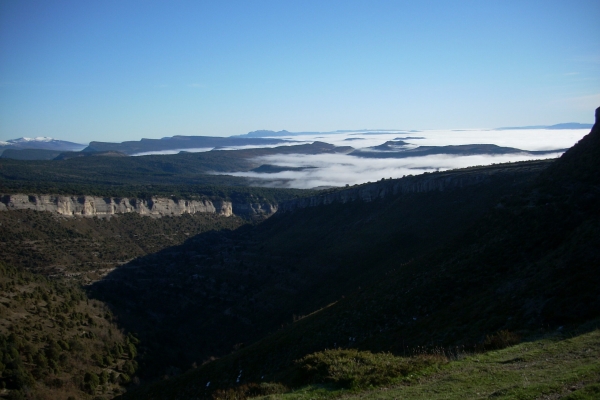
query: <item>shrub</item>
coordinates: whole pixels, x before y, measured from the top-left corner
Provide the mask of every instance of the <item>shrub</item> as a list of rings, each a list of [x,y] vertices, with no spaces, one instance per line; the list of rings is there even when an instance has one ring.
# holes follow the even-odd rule
[[[135,372],[137,368],[137,363],[134,361],[127,361],[123,364],[122,368],[123,372],[129,375],[133,375]]]
[[[131,382],[131,380],[130,376],[125,373],[121,373],[119,376],[119,381],[123,384],[125,385]]]
[[[90,394],[94,394],[96,389],[100,383],[100,379],[99,378],[95,373],[91,372],[86,372],[84,378],[84,390]]]
[[[374,354],[368,351],[348,350],[327,350],[325,351],[311,354],[297,361],[297,366],[299,370],[299,384],[314,383],[332,383],[338,386],[355,389],[364,387],[385,385],[399,378],[425,369],[429,367],[446,363],[447,359],[441,355],[432,355],[424,354],[409,358],[398,357],[388,353],[380,353]]]
[[[505,330],[501,330],[491,335],[487,335],[483,343],[483,346],[485,350],[501,349],[518,344],[521,340],[521,336],[511,331]]]
[[[99,378],[99,383],[102,384],[106,384],[109,380],[109,374],[107,370],[103,370],[100,375]]]
[[[48,348],[46,350],[46,357],[50,360],[58,360],[61,353],[61,347],[56,341],[52,340],[50,340],[48,344]]]
[[[40,351],[34,355],[33,359],[38,368],[43,368],[47,367],[48,364],[47,359],[45,355],[42,351]]]

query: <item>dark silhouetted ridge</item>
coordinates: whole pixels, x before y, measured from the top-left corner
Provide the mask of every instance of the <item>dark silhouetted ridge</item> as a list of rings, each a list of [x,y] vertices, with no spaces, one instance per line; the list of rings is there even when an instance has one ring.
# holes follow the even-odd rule
[[[578,184],[589,184],[596,185],[600,184],[600,107],[595,110],[595,117],[596,121],[589,134],[584,137],[574,146],[562,155],[557,162],[548,169],[543,175],[546,180],[562,186],[572,186]]]

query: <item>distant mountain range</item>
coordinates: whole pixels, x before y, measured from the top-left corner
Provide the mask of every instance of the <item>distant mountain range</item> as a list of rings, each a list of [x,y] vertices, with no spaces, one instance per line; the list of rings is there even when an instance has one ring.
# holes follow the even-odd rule
[[[593,124],[586,124],[571,122],[567,123],[561,123],[553,125],[538,125],[532,126],[510,127],[504,127],[494,129],[496,130],[511,130],[532,129],[549,129],[553,130],[570,129],[591,129],[593,126]]]
[[[458,145],[436,146],[419,146],[415,148],[410,148],[406,147],[407,143],[403,141],[397,140],[395,141],[388,141],[381,145],[355,150],[350,153],[350,155],[366,158],[400,158],[417,157],[431,155],[447,154],[464,156],[477,155],[489,155],[512,154],[520,153],[534,155],[541,155],[564,152],[567,149],[559,149],[540,151],[529,151],[511,147],[504,147],[491,144],[476,144]]]
[[[165,151],[183,151],[190,149],[206,148],[208,149],[231,146],[266,146],[283,143],[288,141],[280,139],[200,136],[175,136],[159,139],[142,139],[138,141],[127,141],[119,143],[101,142],[96,141],[90,142],[88,146],[81,144],[44,137],[39,137],[34,139],[26,138],[14,139],[4,142],[0,142],[0,154],[2,158],[29,160],[50,160],[60,156],[64,152],[76,152],[97,153],[114,152],[132,155]]]
[[[277,131],[265,130],[256,130],[258,131],[253,131],[246,134],[238,135],[231,137],[247,137],[254,138],[269,137],[292,136],[315,134],[320,134],[323,132],[290,132],[286,130]]]
[[[138,141],[126,141],[118,143],[92,141],[87,145],[45,137],[11,139],[7,141],[0,141],[0,158],[6,158],[26,160],[49,160],[57,158],[64,152],[116,152],[128,155],[135,155],[151,153],[184,151],[194,149],[216,149],[224,147],[241,146],[267,146],[286,143],[291,141],[279,137],[310,135],[330,135],[354,132],[358,135],[371,135],[394,132],[414,133],[419,131],[407,130],[360,129],[362,130],[341,130],[326,132],[298,132],[262,130],[253,131],[245,134],[226,137],[198,136],[175,136],[158,139],[148,139],[144,138]],[[571,122],[552,125],[543,125],[512,127],[501,127],[493,130],[546,129],[554,130],[569,129],[591,129],[593,125]],[[368,155],[366,150],[359,154],[353,154],[372,158],[374,154]],[[407,157],[408,153],[403,150],[401,157]],[[416,137],[407,137],[402,139],[416,139]],[[488,154],[487,150],[481,154]],[[389,154],[384,158],[390,158]],[[493,153],[498,153],[494,149]],[[72,153],[69,157],[73,157]]]
[[[308,135],[339,134],[349,133],[356,132],[361,132],[361,134],[368,135],[395,132],[420,132],[413,130],[410,131],[406,130],[388,130],[380,129],[376,130],[370,129],[362,129],[358,130],[340,130],[324,132],[315,131],[313,132],[306,131],[296,132],[290,132],[286,130],[277,131],[267,130],[259,130],[250,132],[246,134],[238,135],[231,137],[249,137],[254,138],[271,137],[294,136]]]
[[[326,134],[339,134],[353,132],[361,132],[362,134],[369,135],[394,132],[405,132],[410,133],[421,132],[417,130],[400,130],[372,129],[359,129],[355,130],[340,130],[325,132],[290,132],[286,130],[277,131],[267,130],[258,130],[250,132],[246,134],[238,135],[231,137],[255,137],[253,138],[268,137],[297,136],[303,135]],[[561,123],[553,125],[539,125],[531,126],[509,127],[501,127],[493,130],[508,130],[531,129],[550,129],[554,130],[567,129],[591,129],[594,124],[586,124],[571,122],[567,123]]]
[[[45,137],[39,137],[33,138],[21,137],[23,138],[13,139],[6,141],[0,141],[0,156],[7,150],[21,150],[26,149],[49,150],[61,152],[64,151],[82,151],[86,146],[82,144]]]
[[[83,151],[87,152],[110,151],[115,151],[130,155],[153,152],[206,148],[210,148],[230,146],[265,145],[272,145],[286,142],[285,140],[279,139],[227,137],[195,136],[175,136],[159,139],[146,139],[144,138],[139,141],[127,141],[120,143],[97,142],[93,141]]]

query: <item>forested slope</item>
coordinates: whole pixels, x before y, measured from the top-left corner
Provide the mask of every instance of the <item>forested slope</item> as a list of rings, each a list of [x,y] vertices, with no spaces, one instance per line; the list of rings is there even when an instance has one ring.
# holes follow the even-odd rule
[[[53,282],[39,275],[0,264],[0,393],[8,394],[11,399],[25,398],[50,399],[87,398],[101,393],[111,397],[125,390],[120,386],[129,384],[138,365],[135,360],[137,339],[131,335],[125,335],[120,331],[110,310],[98,301],[90,300],[77,285]]]

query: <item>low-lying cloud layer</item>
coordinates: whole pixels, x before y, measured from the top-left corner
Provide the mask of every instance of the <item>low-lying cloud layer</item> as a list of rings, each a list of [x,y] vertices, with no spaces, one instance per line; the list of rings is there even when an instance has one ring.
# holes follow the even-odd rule
[[[437,146],[475,144],[494,144],[500,146],[517,148],[530,151],[561,149],[570,147],[590,131],[585,129],[550,130],[544,129],[520,129],[508,131],[488,130],[436,130],[415,132],[397,131],[374,134],[370,132],[366,134],[359,132],[348,132],[343,134],[317,135],[308,135],[284,137],[277,137],[283,139],[290,139],[307,142],[318,140],[333,144],[337,146],[372,147],[397,138],[405,141],[415,146]],[[346,139],[354,139],[350,141]]]
[[[542,156],[535,156],[526,154],[485,156],[487,155],[467,156],[435,155],[398,159],[385,159],[361,158],[347,155],[337,154],[305,155],[278,155],[263,157],[257,160],[259,163],[291,167],[316,167],[298,171],[286,171],[275,173],[238,172],[230,174],[236,176],[243,176],[256,179],[259,185],[280,187],[301,188],[309,188],[351,185],[391,178],[398,178],[408,175],[413,175],[440,170],[445,170],[480,165],[558,157],[562,153],[553,153]]]
[[[351,145],[356,148],[376,146],[393,139],[401,139],[409,143],[411,147],[424,146],[438,146],[472,144],[491,144],[531,151],[546,150],[557,150],[556,152],[543,155],[534,155],[523,153],[500,155],[474,155],[466,156],[444,155],[432,155],[397,159],[361,158],[344,154],[306,155],[274,155],[255,159],[258,164],[267,164],[293,168],[304,167],[314,167],[301,170],[272,173],[240,172],[231,175],[254,178],[257,185],[299,188],[308,188],[351,185],[391,178],[396,178],[439,170],[441,171],[478,165],[552,158],[558,157],[563,153],[558,149],[564,149],[572,146],[586,134],[587,130],[567,130],[555,131],[539,129],[502,131],[486,130],[453,131],[393,132],[364,135],[359,132],[350,132],[342,134],[294,136],[294,141],[309,142],[318,140],[341,146]],[[416,139],[403,139],[411,136]],[[364,140],[348,140],[359,138]]]

